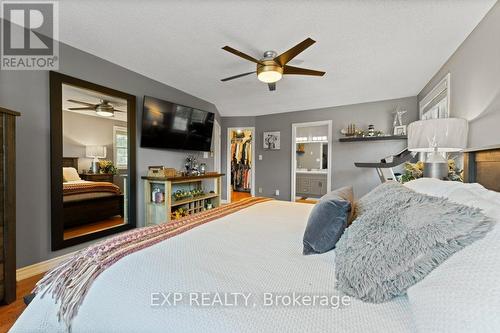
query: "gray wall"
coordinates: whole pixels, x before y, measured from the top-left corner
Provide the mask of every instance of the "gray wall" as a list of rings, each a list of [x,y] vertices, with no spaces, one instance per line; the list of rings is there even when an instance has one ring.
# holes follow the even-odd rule
[[[291,148],[292,124],[297,123],[327,120],[333,120],[332,171],[332,189],[347,185],[352,184],[358,198],[380,183],[374,169],[357,169],[353,163],[359,161],[377,161],[384,157],[397,153],[406,147],[406,141],[389,141],[341,143],[337,140],[341,137],[340,130],[350,123],[355,123],[359,127],[365,128],[370,124],[386,132],[392,132],[393,111],[398,105],[409,110],[403,117],[406,124],[417,119],[418,115],[416,97],[415,97],[320,109],[251,117],[222,117],[223,141],[227,140],[227,127],[248,126],[256,126],[256,189],[262,188],[262,194],[256,191],[256,195],[272,197],[282,200],[289,200],[291,188]],[[277,151],[263,150],[263,131],[281,131],[281,149]],[[223,169],[225,169],[226,147],[224,143],[222,149]],[[280,190],[279,197],[274,195],[276,189]],[[263,160],[258,160],[258,155],[263,155]],[[223,186],[223,197],[227,196]]]
[[[114,161],[113,138],[113,126],[127,127],[127,122],[80,114],[73,112],[63,111],[63,157],[79,157],[78,164],[79,172],[88,171],[93,159],[86,157],[86,145],[93,145],[106,146],[106,159]]]
[[[451,75],[451,96],[450,113],[452,117],[459,117],[469,120],[469,147],[482,147],[488,145],[500,145],[500,38],[500,2],[497,2],[481,22],[418,95],[419,102],[449,71]]]
[[[1,71],[0,76],[0,106],[22,112],[22,116],[17,121],[18,130],[17,137],[17,266],[22,267],[67,253],[82,248],[85,244],[54,252],[50,251],[50,161],[49,74],[45,71]],[[216,118],[220,119],[216,107],[210,103],[77,49],[61,43],[60,48],[60,72],[85,80],[129,93],[137,96],[137,124],[140,124],[142,105],[142,96],[145,94],[216,113]],[[177,168],[182,167],[185,152],[148,149],[139,148],[140,126],[138,126],[137,145],[137,201],[138,224],[143,225],[143,196],[140,176],[145,174],[149,165],[165,165]],[[214,160],[210,158],[206,160],[211,168]]]

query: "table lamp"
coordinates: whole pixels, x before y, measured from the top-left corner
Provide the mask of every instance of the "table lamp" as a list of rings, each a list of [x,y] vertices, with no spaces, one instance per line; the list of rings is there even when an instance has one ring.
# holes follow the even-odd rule
[[[467,147],[468,124],[465,119],[455,118],[443,118],[441,119],[434,119],[415,121],[408,126],[408,150],[416,152],[424,152],[429,153],[424,164],[424,177],[444,179],[448,176],[448,165],[447,160],[442,153],[455,152],[459,152]]]
[[[90,158],[94,158],[91,164],[91,172],[96,174],[99,170],[99,162],[98,158],[105,158],[106,156],[106,147],[104,146],[99,146],[96,145],[92,146],[86,146],[86,157]]]

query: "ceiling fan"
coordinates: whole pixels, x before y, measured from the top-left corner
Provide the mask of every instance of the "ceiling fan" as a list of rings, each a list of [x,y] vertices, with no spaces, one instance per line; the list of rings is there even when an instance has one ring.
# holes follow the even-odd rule
[[[93,104],[76,100],[70,99],[66,101],[79,104],[86,105],[86,107],[79,107],[67,108],[70,110],[91,110],[95,111],[98,115],[106,117],[113,117],[115,112],[125,112],[127,111],[122,111],[114,108],[112,104],[110,104],[110,102],[106,100],[101,100],[101,103],[95,104]]]
[[[228,46],[224,46],[222,49],[233,54],[257,64],[256,71],[240,74],[222,79],[223,82],[246,76],[252,74],[257,73],[257,78],[261,81],[268,84],[269,90],[272,91],[276,90],[276,82],[280,80],[283,75],[300,75],[323,76],[326,72],[297,67],[286,65],[296,56],[316,42],[310,38],[308,38],[285,52],[279,55],[274,51],[266,51],[261,59],[256,59],[242,52]]]

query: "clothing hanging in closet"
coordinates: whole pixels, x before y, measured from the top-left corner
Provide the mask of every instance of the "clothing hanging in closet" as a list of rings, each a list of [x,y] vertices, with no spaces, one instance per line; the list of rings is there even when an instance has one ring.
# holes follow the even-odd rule
[[[251,174],[252,152],[251,136],[247,137],[239,138],[232,139],[231,146],[231,154],[232,158],[231,167],[231,182],[233,190],[238,191],[250,191],[251,185]]]

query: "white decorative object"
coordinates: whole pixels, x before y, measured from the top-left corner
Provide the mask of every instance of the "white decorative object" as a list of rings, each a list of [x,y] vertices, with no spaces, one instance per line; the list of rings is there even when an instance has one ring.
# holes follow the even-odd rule
[[[275,150],[279,150],[280,148],[280,134],[279,130],[274,132],[264,132],[263,139],[263,147],[264,149]]]
[[[402,116],[406,113],[407,113],[407,110],[398,106],[396,109],[396,111],[394,113],[393,127],[403,126]]]
[[[418,152],[430,152],[424,165],[424,177],[443,178],[448,175],[448,167],[447,160],[442,153],[459,152],[467,147],[468,124],[466,120],[457,118],[443,118],[441,119],[432,119],[416,121],[412,123],[408,126],[408,150]]]

